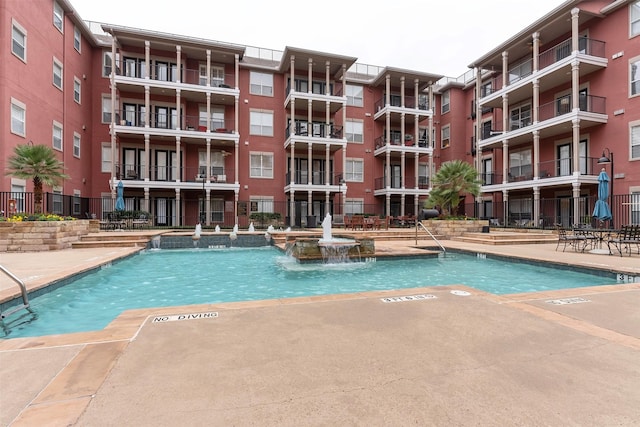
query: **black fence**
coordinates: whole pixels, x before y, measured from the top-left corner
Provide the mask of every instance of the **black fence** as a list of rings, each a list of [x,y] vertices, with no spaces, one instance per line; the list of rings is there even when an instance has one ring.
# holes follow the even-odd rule
[[[399,200],[392,200],[389,212],[384,201],[374,204],[356,204],[344,203],[338,194],[326,205],[324,200],[312,201],[295,201],[292,216],[289,201],[239,201],[236,212],[234,202],[229,200],[212,201],[209,222],[201,198],[184,198],[180,209],[172,208],[170,199],[165,199],[167,205],[165,210],[161,210],[154,200],[150,201],[149,218],[151,227],[193,227],[199,222],[206,227],[232,228],[236,224],[241,228],[247,228],[251,223],[258,229],[266,228],[271,224],[274,228],[299,227],[319,227],[327,213],[344,215],[357,214],[382,217],[389,216],[413,215],[424,207],[415,205],[407,199],[403,211]],[[618,228],[624,225],[640,225],[640,194],[614,196],[608,200],[612,212],[613,220],[600,221],[592,216],[597,197],[539,199],[537,210],[533,198],[512,198],[507,202],[488,202],[460,204],[457,215],[472,218],[488,219],[493,226],[521,228],[553,228],[557,224],[566,227],[581,224],[596,227]],[[104,220],[115,210],[114,201],[110,198],[91,198],[45,193],[43,199],[43,212],[78,218],[92,218]],[[0,192],[0,210],[4,217],[16,212],[34,213],[33,192]],[[127,198],[125,202],[127,211],[146,211],[143,198]]]

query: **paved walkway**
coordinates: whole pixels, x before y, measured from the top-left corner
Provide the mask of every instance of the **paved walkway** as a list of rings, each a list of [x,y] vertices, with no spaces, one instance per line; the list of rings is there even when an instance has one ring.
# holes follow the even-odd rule
[[[500,296],[483,293],[463,285],[290,299],[127,311],[102,331],[54,336],[0,340],[0,426],[219,425],[600,425],[632,426],[640,420],[640,309],[640,283],[538,293]],[[0,254],[0,263],[22,278],[30,289],[128,254],[137,249],[105,248],[22,254]],[[444,246],[608,270],[640,276],[640,256],[620,257],[555,251],[555,244],[494,246],[445,241]],[[411,242],[376,242],[379,252],[412,254],[421,251]],[[13,292],[5,282],[0,282],[0,296]],[[419,241],[417,246],[431,246],[433,242]]]

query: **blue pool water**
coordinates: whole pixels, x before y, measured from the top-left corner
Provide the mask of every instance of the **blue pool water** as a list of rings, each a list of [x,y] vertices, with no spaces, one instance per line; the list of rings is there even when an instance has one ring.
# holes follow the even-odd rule
[[[481,258],[470,254],[449,253],[444,257],[414,257],[363,263],[337,264],[299,264],[275,248],[238,249],[150,250],[113,264],[30,300],[37,317],[23,316],[27,320],[13,321],[8,338],[66,333],[101,329],[127,309],[267,299],[456,284],[462,284],[496,294],[505,294],[559,289],[615,283],[615,278],[501,259]]]

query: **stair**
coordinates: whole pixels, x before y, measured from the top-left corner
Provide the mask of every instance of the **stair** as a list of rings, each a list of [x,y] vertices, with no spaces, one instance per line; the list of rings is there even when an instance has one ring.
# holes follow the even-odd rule
[[[103,232],[101,233],[91,233],[83,237],[80,241],[72,243],[72,248],[76,249],[83,248],[123,247],[146,247],[153,236],[148,234],[120,232]]]
[[[535,244],[556,243],[558,239],[557,235],[550,232],[548,233],[536,232],[492,232],[488,233],[466,233],[462,236],[454,237],[450,240],[471,243],[475,243],[491,245],[503,245],[526,244]]]

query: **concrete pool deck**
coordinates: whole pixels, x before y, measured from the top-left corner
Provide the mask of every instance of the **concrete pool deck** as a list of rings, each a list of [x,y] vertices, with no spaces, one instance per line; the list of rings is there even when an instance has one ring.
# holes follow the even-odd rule
[[[431,287],[341,295],[126,311],[102,331],[53,336],[0,340],[0,425],[22,426],[105,425],[386,425],[636,425],[640,415],[640,283],[636,283],[496,297],[464,286]],[[72,249],[45,253],[0,254],[0,262],[32,288],[137,251],[133,248]],[[614,271],[640,276],[640,256],[625,257],[554,251],[556,244],[492,246],[443,240],[445,247]],[[414,242],[381,241],[375,247],[382,253],[420,253]],[[14,291],[0,281],[0,296]],[[417,246],[433,246],[433,242],[420,240]],[[466,297],[451,290],[470,292]]]

